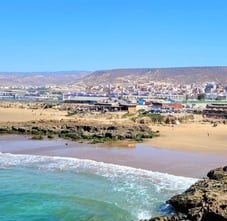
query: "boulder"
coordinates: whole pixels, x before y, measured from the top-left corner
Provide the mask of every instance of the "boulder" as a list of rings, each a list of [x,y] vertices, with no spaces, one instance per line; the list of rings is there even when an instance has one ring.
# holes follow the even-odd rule
[[[170,204],[175,208],[177,215],[171,216],[164,216],[152,218],[148,221],[227,221],[227,166],[215,169],[208,172],[208,178],[198,181],[187,190],[183,193],[172,197],[172,198],[166,202]]]

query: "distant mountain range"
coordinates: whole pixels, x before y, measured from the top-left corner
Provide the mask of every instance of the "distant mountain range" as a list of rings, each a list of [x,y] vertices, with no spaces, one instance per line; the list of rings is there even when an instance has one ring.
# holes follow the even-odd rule
[[[213,82],[213,81],[222,83],[227,85],[227,67],[182,67],[178,68],[151,68],[129,69],[122,69],[104,70],[92,72],[84,71],[71,71],[49,72],[13,73],[5,72],[0,73],[0,86],[21,85],[30,85],[35,86],[51,84],[75,84],[80,83],[88,85],[109,84],[126,83],[130,81],[137,82],[141,81],[146,82],[150,81],[167,82],[179,84],[188,84],[209,82]]]
[[[94,72],[86,76],[81,80],[85,83],[95,85],[93,84],[121,83],[129,81],[141,81],[145,82],[151,81],[166,82],[184,84],[188,84],[209,82],[213,82],[213,81],[222,83],[227,84],[227,67],[184,67],[180,68],[156,68],[134,69],[119,69],[98,71]]]
[[[0,72],[0,86],[29,86],[27,85],[36,86],[40,86],[52,84],[65,84],[77,81],[78,80],[91,73],[92,72],[84,71],[60,71],[56,72]]]

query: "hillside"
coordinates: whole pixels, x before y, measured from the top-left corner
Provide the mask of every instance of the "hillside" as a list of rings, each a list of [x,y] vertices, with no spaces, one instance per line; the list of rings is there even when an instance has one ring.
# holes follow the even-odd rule
[[[48,72],[39,72],[15,73],[0,72],[0,86],[29,86],[38,86],[52,84],[66,84],[75,85],[79,84],[91,86],[102,84],[126,84],[129,82],[147,82],[151,81],[166,82],[180,84],[188,84],[210,82],[220,82],[227,85],[227,67],[182,67],[180,68],[152,68],[130,69],[124,69],[102,70],[93,72],[93,73],[85,71],[70,71]]]
[[[214,81],[216,82],[227,83],[227,67],[185,67],[183,68],[163,68],[129,69],[123,69],[105,70],[93,72],[93,73],[82,78],[82,82],[89,85],[100,84],[106,84],[111,83],[111,84],[128,82],[129,81],[153,81],[166,82],[188,84],[197,83],[210,82]]]
[[[0,72],[0,86],[41,86],[51,84],[65,84],[69,83],[74,82],[89,74],[91,72],[81,71],[61,71],[57,72],[24,72],[26,73],[18,72]]]

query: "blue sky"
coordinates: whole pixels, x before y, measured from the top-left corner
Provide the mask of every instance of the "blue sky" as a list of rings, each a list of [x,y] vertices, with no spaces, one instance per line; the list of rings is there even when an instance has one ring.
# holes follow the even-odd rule
[[[227,0],[222,0],[0,0],[0,71],[50,71],[73,70],[92,70],[123,68],[136,68],[206,66],[227,66]]]

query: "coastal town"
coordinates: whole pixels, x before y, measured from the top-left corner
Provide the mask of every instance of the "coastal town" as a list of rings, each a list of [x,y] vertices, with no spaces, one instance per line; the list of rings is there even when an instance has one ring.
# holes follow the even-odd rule
[[[0,221],[193,221],[227,221],[227,44],[226,13],[227,1],[202,1],[106,0],[66,0],[62,1],[50,0],[7,0],[0,3],[0,49]]]
[[[146,82],[141,80],[135,81],[128,81],[114,84],[102,84],[90,86],[80,83],[82,82],[76,83],[53,85],[33,86],[26,85],[6,86],[0,86],[0,100],[5,101],[32,102],[42,102],[53,103],[52,105],[61,110],[68,109],[68,113],[89,112],[100,112],[127,111],[130,113],[135,113],[138,111],[143,111],[149,113],[167,114],[188,113],[195,113],[203,114],[204,117],[209,117],[227,119],[227,85],[219,82],[205,82],[202,84],[175,84],[159,82]],[[70,106],[69,104],[75,104]]]
[[[170,99],[178,101],[202,100],[215,101],[215,100],[222,101],[227,100],[227,85],[219,82],[205,82],[202,84],[174,84],[166,82],[156,82],[152,81],[148,82],[140,80],[136,81],[129,81],[114,84],[102,84],[90,86],[86,84],[81,84],[74,83],[62,85],[58,85],[54,84],[50,85],[34,86],[25,85],[5,86],[0,86],[0,100],[9,100],[52,101],[79,100],[102,100],[106,98],[122,98],[131,100],[140,98],[151,99]]]
[[[62,154],[63,157],[87,158],[104,163],[119,164],[125,166],[136,166],[141,169],[152,170],[157,166],[161,171],[182,176],[193,176],[201,178],[207,170],[207,165],[214,167],[226,164],[226,127],[227,111],[226,96],[223,100],[227,88],[223,86],[221,91],[219,84],[206,84],[197,91],[195,99],[190,96],[190,90],[180,90],[184,99],[175,98],[170,89],[169,96],[158,97],[155,91],[159,90],[160,94],[165,94],[165,87],[163,83],[163,86],[153,88],[148,95],[139,90],[137,95],[124,89],[125,94],[118,94],[113,97],[114,87],[111,93],[100,93],[102,86],[98,93],[91,89],[83,93],[78,93],[76,87],[49,86],[37,87],[1,87],[0,116],[0,126],[1,142],[11,143],[20,138],[24,147],[12,149],[4,145],[0,147],[2,157],[7,156],[8,152],[22,156],[32,154],[33,158],[37,155],[58,156]],[[208,217],[207,220],[215,220],[226,220],[226,165],[208,173],[208,177],[197,182],[187,191],[171,198],[166,202],[171,205],[178,211],[176,215],[158,217],[149,219],[153,221],[163,220],[194,220],[201,221],[200,217]],[[32,143],[42,140],[47,146],[33,147]],[[51,147],[48,142],[63,142],[59,147]],[[223,99],[209,99],[210,94],[219,96]],[[180,161],[183,155],[183,163],[178,163],[175,167],[176,159]],[[139,154],[130,151],[141,149]],[[161,151],[157,158],[154,154]],[[141,142],[144,146],[137,147]],[[210,187],[204,190],[204,186]],[[148,219],[139,219],[144,221]],[[121,157],[126,154],[125,158]]]
[[[213,179],[220,187],[226,178],[226,159],[227,155],[226,146],[227,102],[227,87],[226,80],[207,81],[200,76],[197,83],[184,83],[175,80],[175,75],[169,75],[168,79],[150,80],[151,76],[146,77],[131,75],[124,76],[123,72],[111,76],[107,70],[103,75],[97,72],[75,81],[64,79],[69,83],[28,84],[21,79],[15,84],[0,81],[0,142],[7,143],[17,143],[11,147],[7,145],[0,146],[0,151],[3,157],[9,152],[12,154],[40,156],[58,156],[92,160],[113,165],[117,164],[128,167],[136,167],[141,169],[173,174],[179,176],[195,177],[201,179],[207,171],[207,167],[218,168],[208,173],[208,179],[196,182],[189,190],[197,195],[186,192],[172,197],[166,202],[172,205],[179,214],[171,216],[165,216],[148,219],[153,221],[190,220],[202,221],[201,217],[208,217],[207,220],[215,219],[226,220],[226,198],[223,202],[227,187],[220,188],[213,184]],[[61,144],[58,146],[49,146],[51,142]],[[209,186],[205,191],[200,192],[204,185]],[[22,141],[22,146],[17,148],[18,140]],[[43,147],[37,142],[41,142],[48,146]],[[32,75],[28,82],[32,82]],[[199,206],[201,201],[204,206]]]

